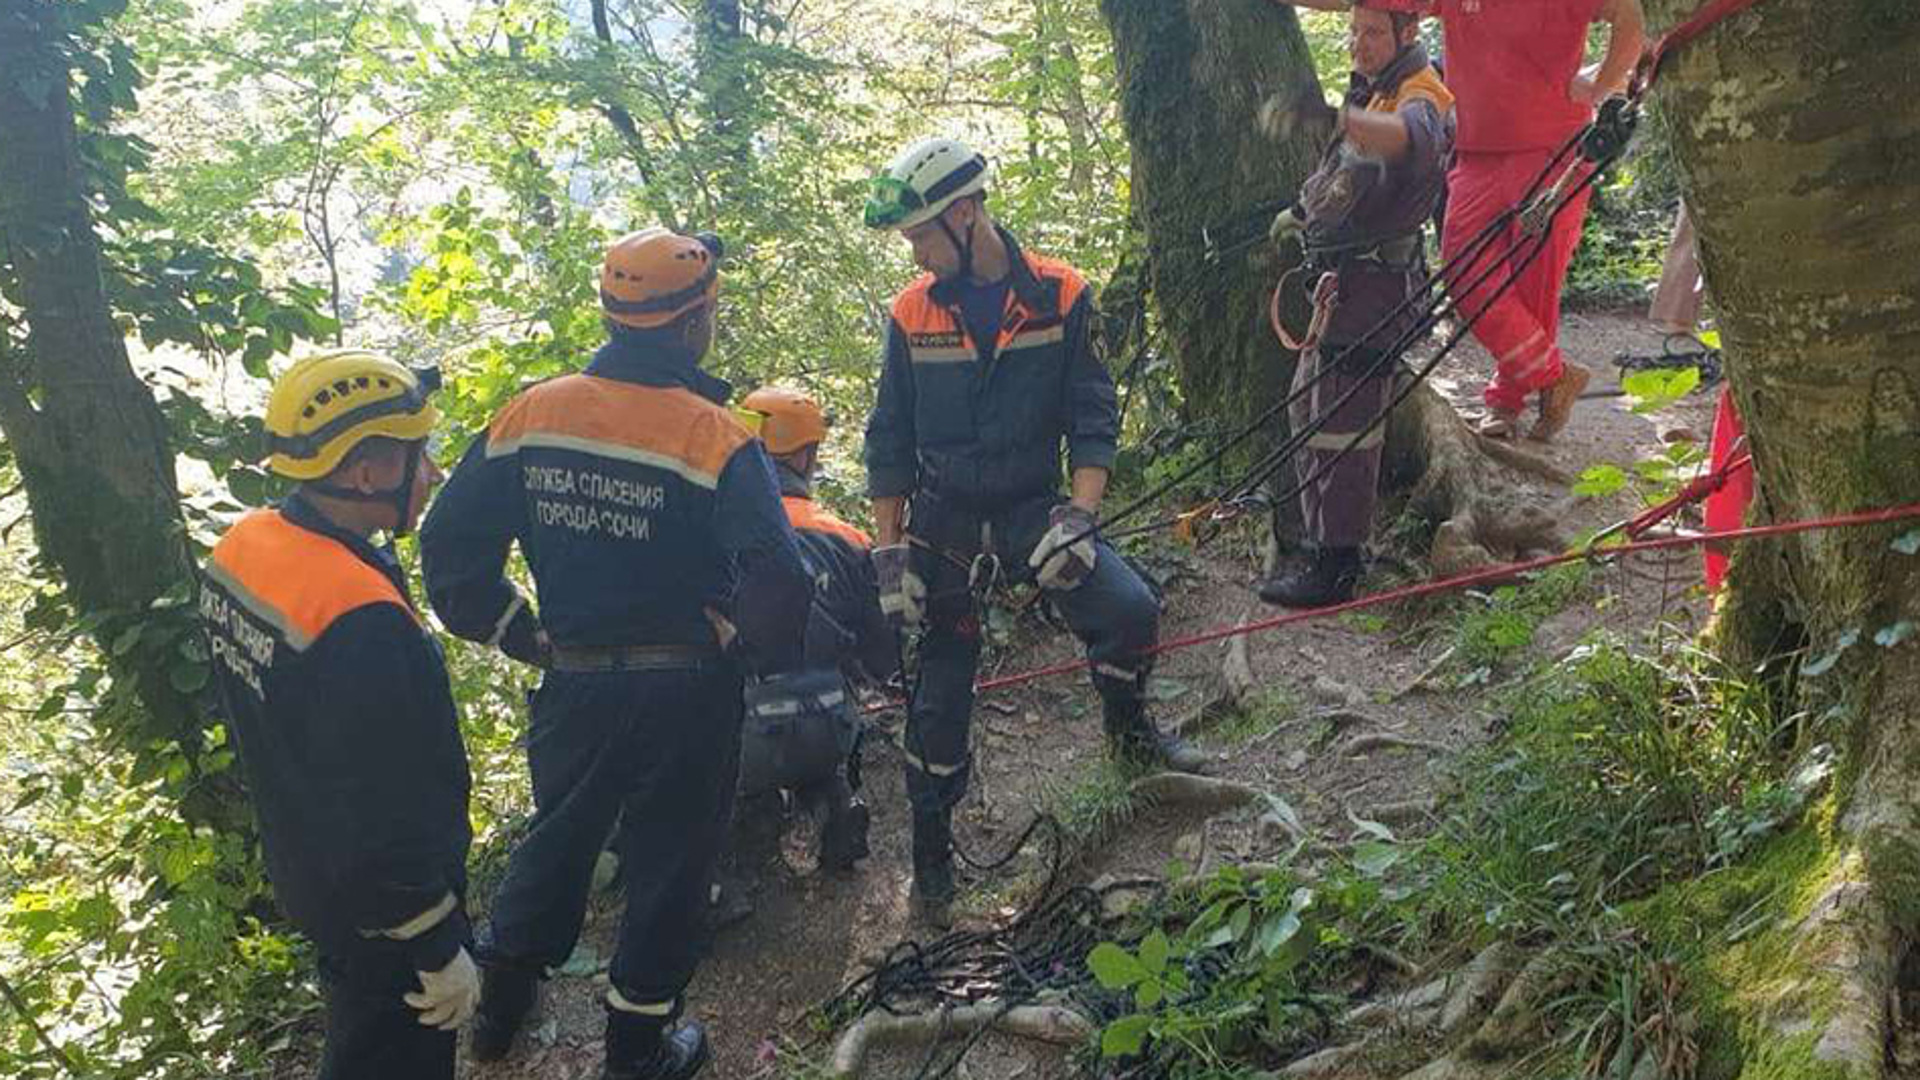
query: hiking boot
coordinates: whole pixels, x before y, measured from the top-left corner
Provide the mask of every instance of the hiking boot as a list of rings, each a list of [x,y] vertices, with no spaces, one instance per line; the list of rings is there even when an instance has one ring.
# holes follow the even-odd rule
[[[689,1020],[669,1032],[664,1029],[663,1022],[655,1018],[630,1016],[609,1008],[606,1042],[606,1059],[600,1080],[686,1080],[700,1072],[710,1059],[710,1047],[702,1024]]]
[[[709,902],[703,914],[702,926],[709,939],[726,929],[744,921],[752,916],[756,910],[746,887],[742,884],[723,880],[717,877],[709,889]]]
[[[1292,608],[1317,608],[1345,602],[1353,598],[1362,571],[1362,561],[1358,548],[1331,548],[1318,551],[1307,565],[1295,571],[1275,576],[1260,587],[1259,598],[1266,603]]]
[[[1552,384],[1541,392],[1539,403],[1539,417],[1526,435],[1529,440],[1543,442],[1550,441],[1565,428],[1570,420],[1572,410],[1591,379],[1591,372],[1582,365],[1565,360],[1561,376]]]
[[[913,877],[911,904],[914,921],[926,927],[943,931],[952,927],[951,906],[956,891],[954,879],[950,812],[914,813],[912,848]]]
[[[1103,715],[1103,725],[1106,732],[1109,752],[1114,759],[1142,770],[1179,772],[1195,774],[1204,773],[1209,760],[1205,753],[1177,736],[1160,730],[1147,716],[1143,705],[1135,703],[1124,707],[1108,706]]]
[[[470,1056],[476,1061],[489,1062],[500,1060],[510,1052],[516,1037],[538,996],[539,972],[527,966],[488,960],[483,952],[480,962],[482,977],[481,998],[474,1016],[469,1043]]]
[[[1474,429],[1475,433],[1487,438],[1512,439],[1518,434],[1520,415],[1519,411],[1490,407]]]
[[[867,805],[857,798],[835,799],[828,806],[825,822],[821,828],[819,861],[822,870],[843,871],[852,869],[857,861],[870,855],[868,840],[870,815]]]

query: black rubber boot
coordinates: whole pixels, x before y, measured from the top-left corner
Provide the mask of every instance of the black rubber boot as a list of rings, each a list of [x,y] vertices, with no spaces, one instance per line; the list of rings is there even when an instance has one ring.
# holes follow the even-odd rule
[[[820,867],[830,871],[843,871],[852,869],[857,861],[870,855],[868,840],[871,816],[865,803],[852,795],[842,780],[831,785],[825,794],[824,819],[820,834]]]
[[[1359,548],[1331,548],[1318,551],[1305,568],[1277,576],[1262,585],[1258,595],[1264,602],[1286,607],[1311,609],[1342,603],[1352,599],[1361,576],[1362,560]]]
[[[915,812],[913,819],[913,841],[912,848],[913,870],[912,905],[915,919],[930,928],[945,930],[951,927],[951,905],[955,894],[950,811],[943,810],[930,813]]]
[[[608,1007],[606,1058],[600,1080],[686,1080],[700,1072],[710,1059],[710,1048],[703,1026],[690,1020],[671,1030],[666,1029],[667,1020],[627,1013]]]
[[[1103,721],[1110,754],[1117,760],[1137,768],[1198,774],[1204,772],[1208,761],[1206,754],[1181,738],[1161,730],[1147,717],[1143,703],[1108,704],[1103,711]]]
[[[537,998],[540,974],[536,968],[486,958],[483,949],[480,964],[482,976],[481,998],[472,1023],[469,1046],[470,1056],[480,1062],[497,1061],[507,1055]]]

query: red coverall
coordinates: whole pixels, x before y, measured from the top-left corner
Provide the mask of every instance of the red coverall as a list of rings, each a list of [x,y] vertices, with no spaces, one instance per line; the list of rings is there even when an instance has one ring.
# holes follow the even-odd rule
[[[1457,100],[1457,160],[1449,175],[1449,201],[1442,243],[1443,258],[1450,261],[1501,213],[1518,202],[1555,153],[1592,116],[1591,109],[1569,98],[1569,87],[1581,67],[1589,25],[1598,18],[1606,0],[1439,0],[1437,9],[1443,24],[1446,79]],[[1483,394],[1488,407],[1510,413],[1520,411],[1528,395],[1553,384],[1562,374],[1563,360],[1557,341],[1562,282],[1580,237],[1587,200],[1585,192],[1556,217],[1546,246],[1506,292],[1487,302],[1507,274],[1504,268],[1494,269],[1477,288],[1458,291],[1502,260],[1522,261],[1520,224],[1511,222],[1473,261],[1449,270],[1461,312],[1469,317],[1486,306],[1473,334],[1496,360],[1496,373]]]

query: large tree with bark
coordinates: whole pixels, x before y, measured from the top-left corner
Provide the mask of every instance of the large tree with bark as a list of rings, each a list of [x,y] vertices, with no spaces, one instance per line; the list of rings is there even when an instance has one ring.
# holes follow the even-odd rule
[[[1660,103],[1668,110],[1727,351],[1730,379],[1758,469],[1755,521],[1784,521],[1920,501],[1920,103],[1914,98],[1914,57],[1920,54],[1920,6],[1895,0],[1834,4],[1811,0],[1766,0],[1718,25],[1676,57],[1659,84]],[[1808,913],[1792,934],[1795,977],[1747,998],[1769,1039],[1757,1041],[1751,1061],[1809,1057],[1831,1064],[1836,1075],[1891,1076],[1889,1045],[1905,965],[1920,933],[1920,664],[1910,632],[1920,617],[1920,561],[1890,546],[1899,529],[1877,528],[1805,535],[1741,549],[1735,557],[1730,601],[1719,627],[1721,648],[1739,658],[1765,657],[1802,642],[1821,655],[1858,638],[1833,672],[1786,689],[1835,723],[1843,753],[1834,828],[1816,865],[1807,866]],[[1694,8],[1690,0],[1658,0],[1655,20],[1676,21]]]

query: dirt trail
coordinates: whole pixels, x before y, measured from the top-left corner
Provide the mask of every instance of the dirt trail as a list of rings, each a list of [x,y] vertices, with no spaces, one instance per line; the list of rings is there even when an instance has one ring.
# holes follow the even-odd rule
[[[907,935],[908,835],[899,757],[891,746],[869,744],[865,796],[873,808],[872,858],[847,878],[814,873],[801,835],[742,848],[743,871],[755,881],[756,916],[721,937],[690,993],[690,1012],[707,1022],[716,1040],[715,1077],[730,1080],[787,1075],[774,1053],[781,1040],[805,1036],[804,1012],[864,970],[862,965]],[[1481,711],[1477,688],[1403,692],[1447,644],[1443,635],[1422,635],[1384,611],[1388,619],[1354,617],[1303,624],[1249,639],[1248,658],[1263,689],[1295,702],[1303,714],[1336,706],[1364,716],[1363,730],[1458,747],[1487,739],[1491,717]],[[976,711],[976,783],[958,818],[962,842],[977,852],[1003,849],[1048,794],[1087,774],[1101,755],[1097,706],[1083,676],[1069,676],[992,695]],[[1321,835],[1346,836],[1347,814],[1430,795],[1432,751],[1399,749],[1350,758],[1336,753],[1325,723],[1298,722],[1244,744],[1208,740],[1221,757],[1216,773],[1281,794]],[[608,955],[618,916],[617,895],[598,896],[575,973],[553,979],[525,1046],[512,1060],[464,1074],[506,1080],[567,1080],[598,1075],[604,984],[589,961]],[[1247,821],[1186,819],[1154,813],[1116,838],[1080,869],[1088,876],[1113,870],[1158,873],[1177,852],[1185,861],[1270,858],[1283,841]],[[1540,628],[1532,654],[1554,658],[1601,622],[1622,632],[1648,626],[1661,614],[1697,620],[1700,606],[1683,595],[1699,573],[1691,553],[1667,567],[1602,570],[1595,582],[1614,599],[1602,613],[1578,603]],[[1573,474],[1599,461],[1627,464],[1657,453],[1663,433],[1680,427],[1707,438],[1713,395],[1702,391],[1658,415],[1634,416],[1620,397],[1593,397],[1579,405],[1572,428],[1546,454]],[[1190,558],[1172,583],[1163,633],[1170,636],[1228,623],[1254,612],[1255,529]],[[1573,356],[1595,370],[1594,391],[1616,384],[1615,353],[1659,351],[1659,338],[1632,316],[1568,313],[1561,338]],[[1192,713],[1220,689],[1221,645],[1166,656],[1158,669],[1162,716]],[[1065,1058],[1055,1051],[988,1039],[968,1061],[965,1074],[979,1080],[1045,1080],[1069,1075]],[[1017,647],[998,649],[991,661],[1007,672],[1074,656],[1071,641],[1036,624],[1016,628]],[[1488,362],[1478,348],[1464,347],[1436,373],[1434,385],[1466,411],[1475,411]],[[1575,504],[1570,524],[1577,530],[1615,520],[1635,507],[1622,495]],[[883,1061],[868,1076],[913,1076],[918,1061]],[[971,919],[994,918],[992,894],[976,892]],[[757,823],[778,827],[778,805],[755,809]]]

